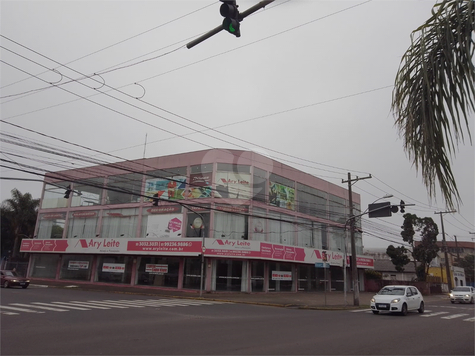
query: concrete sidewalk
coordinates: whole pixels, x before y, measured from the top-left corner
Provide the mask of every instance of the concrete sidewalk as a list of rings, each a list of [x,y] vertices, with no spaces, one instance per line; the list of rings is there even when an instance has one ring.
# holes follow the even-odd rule
[[[125,294],[132,294],[157,297],[208,300],[282,307],[309,309],[328,309],[326,310],[369,308],[370,300],[375,293],[369,292],[359,292],[359,307],[354,306],[353,292],[347,292],[345,297],[345,293],[338,291],[326,292],[279,292],[257,293],[229,292],[213,292],[211,293],[203,292],[201,298],[198,291],[165,290],[146,287],[111,285],[85,284],[75,284],[70,282],[48,281],[31,279],[31,287],[38,286],[56,288],[62,288],[93,291],[98,291]],[[444,294],[436,294],[438,295],[423,296],[426,303],[444,300],[448,300],[448,295]]]

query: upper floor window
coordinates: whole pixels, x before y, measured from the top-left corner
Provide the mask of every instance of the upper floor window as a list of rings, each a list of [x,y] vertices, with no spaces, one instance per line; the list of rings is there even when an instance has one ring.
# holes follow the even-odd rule
[[[64,197],[67,189],[70,184],[69,182],[60,182],[52,184],[46,184],[41,205],[41,209],[54,208],[62,208],[67,207],[68,199]]]
[[[253,200],[259,201],[262,202],[266,202],[267,175],[267,172],[263,170],[256,167],[254,167],[253,172],[253,179],[252,188]]]
[[[298,183],[297,184],[298,207],[298,211],[305,214],[322,218],[327,219],[328,215],[327,206],[328,194],[324,192],[314,188]]]
[[[346,205],[346,200],[337,196],[330,194],[329,195],[329,218],[330,220],[344,224],[346,221],[348,217],[348,213]]]
[[[141,198],[142,182],[143,175],[138,173],[131,173],[133,174],[128,174],[113,176],[109,176],[107,181],[106,188],[106,200],[105,204],[121,204],[139,202]]]
[[[150,198],[145,200],[152,201],[151,197],[155,196],[163,200],[177,200],[184,199],[186,194],[186,166],[181,168],[177,168],[164,170],[159,170],[147,172],[147,177],[145,183],[145,190],[144,195]]]
[[[75,207],[80,206],[90,206],[101,205],[102,203],[103,186],[104,178],[100,177],[101,178],[92,178],[78,182],[73,183],[72,186],[73,191],[72,194],[71,206]]]

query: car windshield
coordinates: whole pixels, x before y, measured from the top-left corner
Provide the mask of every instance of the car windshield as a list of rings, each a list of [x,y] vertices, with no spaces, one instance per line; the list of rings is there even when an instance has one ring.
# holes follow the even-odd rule
[[[470,288],[466,287],[457,287],[452,290],[455,292],[469,292],[470,290]]]
[[[384,295],[404,295],[405,293],[405,288],[386,288],[388,287],[384,288],[377,294]]]
[[[4,271],[4,275],[7,276],[14,277],[19,276],[15,273],[17,272],[11,271]]]

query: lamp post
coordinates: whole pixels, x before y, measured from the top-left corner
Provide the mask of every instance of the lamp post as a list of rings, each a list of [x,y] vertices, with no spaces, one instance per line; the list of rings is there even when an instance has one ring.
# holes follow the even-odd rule
[[[196,229],[198,229],[198,237],[202,237],[201,265],[200,278],[200,298],[202,295],[203,290],[204,268],[204,263],[205,241],[205,237],[203,232],[204,228],[204,218],[201,214],[196,212],[197,211],[192,211],[200,217],[194,219],[192,224],[190,224],[190,226],[195,232],[196,234]]]
[[[356,253],[355,232],[355,219],[356,217],[353,213],[353,207],[352,194],[350,189],[349,200],[349,204],[350,218],[346,221],[345,226],[345,231],[349,221],[350,225],[350,231],[351,253],[351,263],[353,290],[354,306],[359,306],[359,281],[358,274]],[[389,198],[393,196],[392,194],[386,194],[384,197],[378,198],[375,202],[379,200]],[[369,208],[362,213],[357,216],[365,215]],[[350,174],[348,179],[350,182]]]

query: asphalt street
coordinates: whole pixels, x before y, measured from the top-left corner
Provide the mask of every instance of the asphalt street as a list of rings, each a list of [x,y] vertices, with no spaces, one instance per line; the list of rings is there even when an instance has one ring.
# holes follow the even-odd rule
[[[426,302],[426,314],[411,313],[405,317],[387,314],[373,315],[368,308],[323,310],[299,308],[294,306],[282,307],[245,303],[169,297],[57,288],[32,288],[25,289],[1,289],[1,355],[10,355],[231,355],[401,355],[474,355],[474,307],[470,304],[453,304],[443,299]]]

